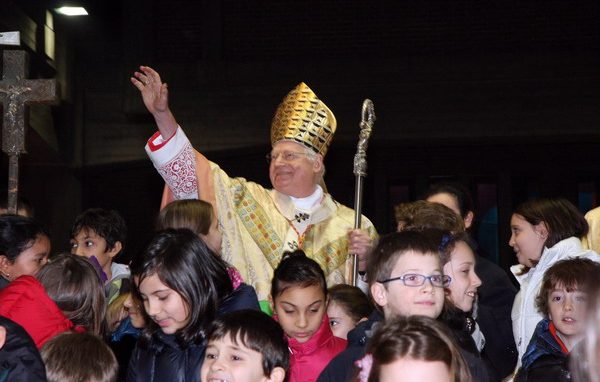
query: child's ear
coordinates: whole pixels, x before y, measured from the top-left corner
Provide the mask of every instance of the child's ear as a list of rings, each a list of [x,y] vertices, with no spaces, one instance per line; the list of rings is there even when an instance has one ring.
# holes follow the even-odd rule
[[[386,303],[388,302],[387,297],[387,291],[382,283],[376,282],[375,282],[371,285],[370,289],[372,297],[376,304],[382,307],[383,307],[388,304]]]
[[[466,215],[463,220],[464,220],[464,224],[466,229],[468,229],[472,226],[474,217],[474,213],[472,211],[468,211]]]
[[[286,376],[285,370],[281,367],[275,367],[271,372],[270,376],[267,381],[276,382],[282,382],[285,378],[285,374]]]
[[[10,265],[10,262],[6,256],[2,255],[0,255],[0,274],[4,276],[2,277],[8,278],[9,275],[7,270],[9,265]]]
[[[545,241],[548,237],[549,233],[546,223],[542,221],[536,225],[533,226],[534,230],[539,237]]]
[[[112,249],[108,251],[107,251],[110,257],[113,258],[118,254],[119,254],[122,249],[122,244],[120,241],[116,241]]]
[[[273,299],[271,294],[269,294],[268,297],[268,301],[270,308],[272,312],[275,312]]]

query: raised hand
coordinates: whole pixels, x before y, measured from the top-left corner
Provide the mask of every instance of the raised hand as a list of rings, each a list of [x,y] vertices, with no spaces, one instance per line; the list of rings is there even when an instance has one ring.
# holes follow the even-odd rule
[[[142,96],[144,104],[150,113],[154,114],[168,111],[168,89],[167,84],[162,82],[159,74],[153,69],[147,66],[140,66],[140,72],[136,71],[130,79],[132,83],[140,92]]]
[[[168,99],[168,89],[167,84],[162,82],[159,74],[153,69],[147,66],[140,66],[140,72],[136,71],[130,79],[133,85],[140,91],[144,103],[149,112],[154,116],[158,128],[163,138],[168,139],[175,134],[178,126],[176,121],[169,108]]]

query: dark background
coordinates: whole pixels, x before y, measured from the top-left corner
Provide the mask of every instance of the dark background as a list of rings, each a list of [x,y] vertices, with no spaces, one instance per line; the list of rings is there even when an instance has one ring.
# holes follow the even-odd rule
[[[125,257],[139,250],[152,230],[163,184],[142,149],[155,127],[128,79],[140,64],[154,66],[169,85],[172,110],[195,146],[233,175],[247,178],[269,186],[265,153],[269,151],[269,126],[275,108],[284,95],[300,81],[306,82],[337,115],[338,132],[326,160],[328,189],[339,202],[353,205],[352,159],[356,146],[362,99],[373,99],[378,117],[368,150],[369,174],[365,186],[364,213],[372,219],[381,234],[394,229],[392,205],[414,199],[432,182],[455,178],[467,184],[476,198],[483,242],[492,258],[506,268],[517,261],[508,244],[510,214],[515,205],[531,196],[565,196],[585,211],[596,206],[600,174],[597,157],[600,149],[600,14],[598,1],[409,1],[387,2],[359,1],[214,1],[166,0],[82,1],[91,15],[72,19],[53,13],[58,1],[5,0],[0,3],[0,31],[21,30],[22,46],[31,55],[30,78],[56,78],[61,88],[61,100],[58,106],[32,106],[27,155],[22,157],[21,191],[36,206],[37,216],[51,227],[55,252],[67,248],[69,226],[77,214],[88,207],[117,208],[126,218],[130,231]],[[2,159],[2,178],[6,179],[7,158]]]

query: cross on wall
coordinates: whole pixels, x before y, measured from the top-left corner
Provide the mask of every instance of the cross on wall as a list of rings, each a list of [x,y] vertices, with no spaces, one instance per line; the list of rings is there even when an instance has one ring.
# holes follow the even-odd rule
[[[27,106],[34,104],[50,104],[58,102],[56,79],[27,79],[29,66],[27,52],[20,50],[4,50],[3,55],[3,74],[0,83],[0,102],[3,107],[4,115],[2,127],[2,149],[9,157],[8,202],[8,213],[17,214],[18,180],[18,158],[20,154],[26,153],[25,135],[28,124],[28,113]]]

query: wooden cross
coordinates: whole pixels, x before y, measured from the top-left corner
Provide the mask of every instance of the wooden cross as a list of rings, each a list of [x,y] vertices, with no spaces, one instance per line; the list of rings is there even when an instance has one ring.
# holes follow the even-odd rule
[[[19,173],[18,161],[19,155],[26,152],[25,143],[26,129],[28,125],[28,119],[27,106],[32,104],[55,103],[58,99],[55,79],[48,79],[28,80],[28,56],[26,52],[21,50],[5,50],[3,54],[3,74],[0,83],[0,102],[3,106],[4,114],[2,129],[2,149],[9,157],[8,202],[8,213],[17,214],[18,187]]]

